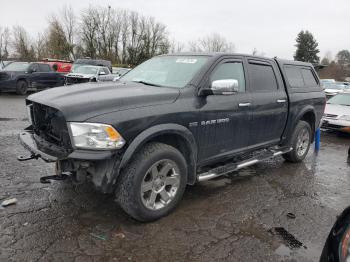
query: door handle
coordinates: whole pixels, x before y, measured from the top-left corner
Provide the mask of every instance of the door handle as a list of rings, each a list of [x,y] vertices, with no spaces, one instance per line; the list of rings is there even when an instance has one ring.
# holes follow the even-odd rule
[[[239,103],[239,107],[248,107],[252,104],[248,102],[246,103]]]
[[[285,103],[286,101],[286,99],[279,99],[278,98],[277,103]]]

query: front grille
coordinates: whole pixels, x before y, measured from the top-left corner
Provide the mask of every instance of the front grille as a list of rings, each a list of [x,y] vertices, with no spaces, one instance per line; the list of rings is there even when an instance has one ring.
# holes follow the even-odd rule
[[[8,80],[10,76],[8,76],[10,75],[4,72],[0,72],[0,81]]]
[[[66,84],[73,84],[86,83],[90,81],[90,79],[88,78],[79,78],[71,77],[67,77],[66,80]]]
[[[327,118],[337,118],[338,116],[339,115],[331,114],[325,114],[324,116]]]
[[[327,123],[329,122],[323,122],[322,126],[321,126],[322,128],[331,129],[340,129],[345,127],[343,126],[332,124]]]
[[[50,144],[53,144],[63,149],[68,150],[72,148],[70,142],[70,138],[67,126],[66,121],[63,115],[60,111],[56,109],[42,104],[36,103],[32,103],[30,106],[30,115],[32,122],[33,130],[36,135]]]

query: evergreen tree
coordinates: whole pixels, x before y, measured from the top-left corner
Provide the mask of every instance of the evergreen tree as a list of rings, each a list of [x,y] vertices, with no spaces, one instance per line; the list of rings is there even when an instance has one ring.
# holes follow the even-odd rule
[[[304,33],[303,29],[298,35],[296,39],[297,44],[295,45],[297,49],[294,56],[294,60],[307,62],[314,63],[318,63],[320,58],[318,56],[319,50],[317,49],[318,45],[317,41],[315,40],[313,36],[309,31],[305,31]]]

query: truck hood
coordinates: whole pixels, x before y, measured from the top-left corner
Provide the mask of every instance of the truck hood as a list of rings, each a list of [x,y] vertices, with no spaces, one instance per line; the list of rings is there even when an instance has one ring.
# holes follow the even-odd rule
[[[28,100],[55,108],[61,111],[65,117],[67,121],[84,121],[92,117],[107,113],[135,108],[144,107],[162,104],[169,104],[174,102],[178,96],[180,91],[174,88],[148,86],[143,84],[131,82],[124,83],[120,82],[99,82],[97,83],[90,83],[60,87],[54,88],[34,94],[28,97]]]

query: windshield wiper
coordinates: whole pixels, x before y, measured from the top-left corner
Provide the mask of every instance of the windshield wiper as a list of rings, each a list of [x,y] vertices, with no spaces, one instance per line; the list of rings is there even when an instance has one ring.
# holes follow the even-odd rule
[[[142,84],[152,86],[159,87],[163,87],[160,85],[156,85],[158,84],[151,83],[141,80],[139,81],[131,81],[134,82],[141,83]]]

